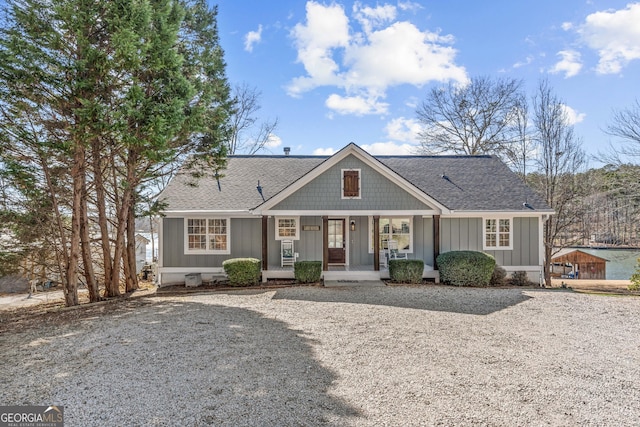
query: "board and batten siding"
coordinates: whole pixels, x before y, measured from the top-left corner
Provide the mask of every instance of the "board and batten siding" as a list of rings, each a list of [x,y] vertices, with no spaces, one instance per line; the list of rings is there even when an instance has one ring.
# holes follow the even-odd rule
[[[322,247],[323,243],[322,224],[322,217],[299,217],[300,223],[300,240],[294,240],[294,252],[298,253],[297,261],[321,261],[323,254]],[[275,218],[271,216],[268,220],[267,242],[268,246],[268,265],[281,265],[281,241],[275,239]],[[312,226],[319,227],[319,230],[304,230],[304,226]]]
[[[441,253],[460,250],[482,251],[492,255],[499,266],[531,266],[540,264],[538,248],[538,241],[539,219],[535,217],[514,217],[513,222],[513,250],[491,250],[483,251],[483,234],[482,218],[442,218],[440,230],[441,245],[440,249]]]
[[[163,218],[163,267],[221,267],[224,260],[235,258],[243,258],[248,257],[261,259],[261,218],[230,218],[230,243],[231,253],[226,255],[198,254],[185,254],[184,245],[185,239],[184,232],[184,218]]]
[[[273,210],[281,211],[292,210],[315,210],[319,211],[334,210],[429,210],[433,208],[426,205],[354,156],[350,155],[345,158],[287,198],[274,206]],[[360,199],[342,199],[342,169],[360,169]]]

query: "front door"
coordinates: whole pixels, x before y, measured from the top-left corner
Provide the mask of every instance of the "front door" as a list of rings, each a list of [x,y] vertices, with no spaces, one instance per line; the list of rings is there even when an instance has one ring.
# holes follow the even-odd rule
[[[346,262],[345,243],[345,219],[329,219],[327,224],[328,228],[328,263],[339,264],[343,264]]]

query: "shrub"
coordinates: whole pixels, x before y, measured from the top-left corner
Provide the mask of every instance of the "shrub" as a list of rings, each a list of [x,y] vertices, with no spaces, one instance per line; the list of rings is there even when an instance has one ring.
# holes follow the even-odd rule
[[[510,280],[509,278],[509,283],[514,286],[529,286],[534,285],[534,283],[530,281],[526,272],[524,271],[517,271],[512,273]]]
[[[636,291],[640,290],[640,257],[639,259],[638,257],[636,266],[635,271],[630,278],[631,283],[628,287],[628,289],[632,291]]]
[[[294,276],[297,282],[302,283],[312,283],[319,282],[321,277],[322,269],[322,261],[298,261],[294,263]]]
[[[260,279],[261,269],[261,264],[260,260],[253,258],[236,258],[234,259],[230,259],[223,262],[223,267],[228,277],[230,286],[248,286],[258,284]]]
[[[422,282],[422,276],[424,268],[424,261],[420,260],[398,259],[391,259],[389,262],[389,268],[390,280],[397,283],[407,283],[418,284]]]
[[[489,285],[492,286],[501,286],[505,284],[506,283],[506,279],[507,273],[505,269],[500,266],[496,265],[493,272]]]
[[[437,258],[437,264],[441,279],[444,283],[457,286],[489,286],[495,267],[495,259],[491,256],[485,253],[474,251],[453,251],[440,254]]]

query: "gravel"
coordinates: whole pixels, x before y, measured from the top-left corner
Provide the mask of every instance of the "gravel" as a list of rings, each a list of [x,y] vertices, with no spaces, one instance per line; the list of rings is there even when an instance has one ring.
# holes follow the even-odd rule
[[[441,286],[344,288],[298,287],[259,291],[236,291],[177,296],[153,296],[123,303],[103,313],[94,310],[60,325],[41,323],[27,329],[0,334],[0,405],[63,405],[67,426],[121,425],[220,426],[417,426],[424,425],[523,426],[625,426],[640,425],[640,350],[638,338],[640,299],[532,289],[465,289]]]

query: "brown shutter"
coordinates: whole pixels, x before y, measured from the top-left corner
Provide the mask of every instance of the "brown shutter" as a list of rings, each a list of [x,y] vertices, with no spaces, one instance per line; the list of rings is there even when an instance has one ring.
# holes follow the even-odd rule
[[[343,193],[344,197],[359,197],[359,171],[344,171],[343,179],[344,185]]]

